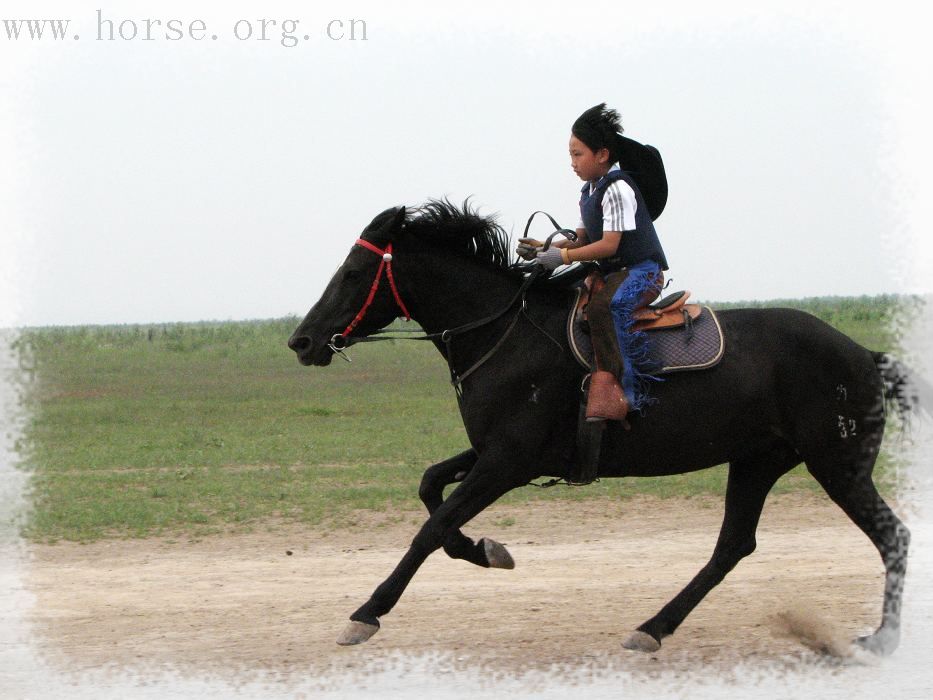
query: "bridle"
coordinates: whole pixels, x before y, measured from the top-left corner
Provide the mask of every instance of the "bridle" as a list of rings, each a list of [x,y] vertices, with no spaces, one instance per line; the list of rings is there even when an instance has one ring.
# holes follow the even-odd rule
[[[347,340],[352,332],[365,316],[373,302],[382,280],[384,269],[395,301],[406,321],[411,320],[410,313],[402,300],[397,288],[392,270],[392,262],[393,258],[391,241],[386,245],[385,249],[381,249],[372,243],[359,237],[354,243],[380,256],[381,260],[374,279],[367,297],[362,307],[342,333],[336,334],[332,337],[328,346],[333,351],[349,361],[348,357],[342,352],[349,344]]]
[[[446,346],[446,354],[451,376],[451,381],[460,399],[462,382],[500,349],[516,325],[526,308],[525,296],[529,288],[543,271],[541,265],[533,265],[516,294],[501,310],[491,315],[454,328],[435,333],[425,333],[419,336],[385,337],[386,333],[420,333],[420,330],[378,330],[364,337],[350,335],[365,316],[373,302],[382,280],[384,271],[395,301],[406,321],[411,321],[411,316],[399,293],[392,270],[393,253],[391,241],[383,249],[359,237],[354,243],[382,257],[364,304],[343,332],[333,335],[327,347],[344,359],[350,361],[344,350],[354,343],[394,339],[443,341]],[[453,368],[452,355],[452,341],[454,337],[496,321],[508,312],[521,299],[521,306],[498,341],[466,371],[458,375]],[[552,217],[544,212],[534,212],[525,227],[525,236],[532,220],[539,213],[544,213],[555,226],[555,231],[547,240],[546,247],[557,233],[576,237],[573,231],[561,228]],[[531,323],[548,337],[563,351],[563,346],[529,317],[525,314]]]

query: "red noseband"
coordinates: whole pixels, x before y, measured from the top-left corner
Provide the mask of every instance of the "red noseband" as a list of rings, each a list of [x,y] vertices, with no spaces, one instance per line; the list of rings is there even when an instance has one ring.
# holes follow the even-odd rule
[[[340,336],[346,338],[364,317],[372,303],[381,281],[383,270],[385,269],[391,291],[398,306],[406,320],[411,320],[410,315],[398,292],[392,270],[392,244],[388,243],[384,251],[373,244],[360,238],[354,243],[379,255],[382,258],[366,300],[363,306]]]

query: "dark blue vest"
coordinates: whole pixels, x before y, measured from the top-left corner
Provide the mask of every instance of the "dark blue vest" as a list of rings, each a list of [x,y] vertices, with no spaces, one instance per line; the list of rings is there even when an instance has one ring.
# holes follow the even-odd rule
[[[630,177],[622,169],[611,171],[599,179],[592,193],[589,192],[590,184],[586,182],[581,191],[580,207],[581,213],[589,242],[597,242],[603,238],[603,221],[602,200],[608,186],[617,180],[624,180],[633,190],[636,198],[637,206],[635,216],[636,230],[624,232],[618,249],[615,256],[599,261],[599,265],[604,274],[637,264],[649,259],[655,261],[663,272],[669,268],[647,207],[638,188]]]

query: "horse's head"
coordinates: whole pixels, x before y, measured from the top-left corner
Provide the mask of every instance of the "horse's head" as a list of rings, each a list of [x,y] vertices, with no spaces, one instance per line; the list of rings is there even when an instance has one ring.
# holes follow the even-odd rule
[[[351,332],[356,336],[365,336],[389,324],[401,314],[408,314],[397,294],[390,274],[391,254],[385,254],[405,222],[406,208],[400,207],[386,210],[380,214],[365,228],[358,241],[331,280],[318,301],[310,310],[289,339],[288,344],[303,365],[325,366],[329,364],[336,348],[342,347]]]

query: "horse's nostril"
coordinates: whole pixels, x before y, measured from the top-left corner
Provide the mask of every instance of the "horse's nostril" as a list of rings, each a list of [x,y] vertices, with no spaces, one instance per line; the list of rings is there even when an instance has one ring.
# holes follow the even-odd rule
[[[297,336],[289,339],[288,344],[289,348],[296,352],[300,352],[305,350],[311,346],[311,339],[306,336]]]

